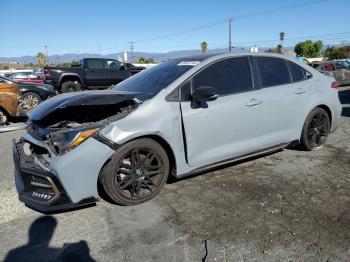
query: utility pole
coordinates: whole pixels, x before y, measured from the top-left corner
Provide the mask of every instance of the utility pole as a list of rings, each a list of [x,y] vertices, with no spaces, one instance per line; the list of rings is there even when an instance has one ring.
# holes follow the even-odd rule
[[[48,52],[48,46],[46,45],[44,46],[45,48],[46,61],[47,65],[49,65],[49,61]]]
[[[101,45],[99,45],[99,59],[101,56]]]
[[[228,22],[229,24],[229,43],[228,41],[229,47],[229,52],[231,52],[232,48],[231,33],[231,26],[232,18],[229,18]]]
[[[130,46],[131,58],[131,62],[134,63],[134,46],[135,42],[131,41],[129,42]]]

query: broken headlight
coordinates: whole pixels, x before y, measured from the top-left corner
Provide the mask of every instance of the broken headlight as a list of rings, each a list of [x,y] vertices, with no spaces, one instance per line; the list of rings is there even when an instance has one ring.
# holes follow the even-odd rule
[[[100,127],[95,127],[88,129],[70,130],[58,131],[50,134],[51,139],[53,147],[54,147],[58,154],[63,154],[78,146],[80,144],[87,139],[98,132],[100,129]]]

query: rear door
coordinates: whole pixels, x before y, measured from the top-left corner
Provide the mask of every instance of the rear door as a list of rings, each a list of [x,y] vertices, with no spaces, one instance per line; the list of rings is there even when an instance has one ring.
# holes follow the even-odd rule
[[[111,60],[106,60],[106,65],[105,65],[108,71],[110,76],[111,84],[116,84],[124,80],[130,76],[129,70],[120,63],[119,61],[110,59]]]
[[[261,90],[256,92],[255,99],[261,102],[256,113],[257,121],[261,122],[260,131],[260,137],[263,147],[267,147],[273,145],[283,144],[291,141],[299,130],[300,123],[304,121],[305,113],[309,96],[309,82],[305,81],[304,73],[300,71],[300,75],[298,79],[296,72],[294,81],[289,68],[295,71],[297,68],[304,69],[294,63],[281,58],[265,56],[257,56],[253,59],[255,60],[257,84]]]
[[[256,109],[247,105],[254,98],[255,94],[250,64],[249,60],[247,56],[228,58],[221,60],[210,65],[192,77],[180,88],[181,92],[181,106],[187,149],[187,156],[189,165],[197,167],[224,160],[253,151],[261,147],[259,139],[261,123],[256,114]],[[219,96],[217,100],[206,102],[199,108],[192,108],[190,98],[191,94],[200,86],[211,86],[218,90]]]
[[[110,71],[105,68],[105,59],[87,59],[83,62],[85,62],[85,74],[87,86],[91,88],[95,88],[108,86],[110,85],[112,81],[109,72]]]

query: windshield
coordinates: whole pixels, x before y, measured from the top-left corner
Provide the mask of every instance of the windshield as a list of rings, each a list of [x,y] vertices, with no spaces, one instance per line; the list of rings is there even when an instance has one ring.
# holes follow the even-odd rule
[[[114,90],[119,91],[128,91],[142,93],[144,94],[145,98],[151,98],[165,88],[188,70],[193,67],[193,65],[181,64],[179,60],[173,60],[173,61],[162,63],[151,68],[147,69],[120,83],[113,88]]]

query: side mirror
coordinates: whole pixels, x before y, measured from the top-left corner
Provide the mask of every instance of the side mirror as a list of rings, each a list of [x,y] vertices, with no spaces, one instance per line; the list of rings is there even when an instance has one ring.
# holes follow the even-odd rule
[[[208,86],[201,86],[197,88],[196,88],[194,92],[191,97],[191,100],[194,101],[212,101],[216,100],[219,96],[218,92],[214,87]]]
[[[123,65],[121,65],[120,68],[120,70],[125,70],[125,66]]]

